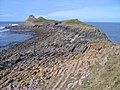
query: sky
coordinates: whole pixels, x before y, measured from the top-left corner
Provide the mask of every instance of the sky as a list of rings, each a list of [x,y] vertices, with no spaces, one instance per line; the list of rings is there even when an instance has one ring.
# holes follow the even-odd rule
[[[42,16],[49,19],[63,20],[68,19],[78,19],[82,21],[91,22],[120,22],[120,0],[0,0],[0,21],[24,21],[28,16],[32,14],[37,17]]]

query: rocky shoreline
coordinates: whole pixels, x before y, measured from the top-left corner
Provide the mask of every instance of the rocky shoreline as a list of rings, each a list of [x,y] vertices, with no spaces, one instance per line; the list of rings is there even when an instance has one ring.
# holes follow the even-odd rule
[[[99,31],[96,27],[87,25],[82,23],[77,20],[57,21],[52,21],[41,18],[38,20],[33,16],[29,16],[25,23],[14,26],[7,27],[5,28],[12,29],[23,29],[26,31],[35,33],[33,37],[30,39],[22,43],[19,43],[11,47],[10,49],[0,52],[0,89],[3,90],[81,90],[79,89],[85,90],[93,90],[96,86],[89,83],[94,72],[90,71],[91,67],[95,66],[97,62],[99,62],[101,66],[106,67],[109,58],[108,57],[115,54],[118,60],[120,59],[120,46],[112,44],[105,34]],[[33,20],[39,21],[41,20],[42,22],[33,22]],[[97,89],[100,90],[105,89],[105,85],[102,89]],[[92,88],[90,89],[90,87],[94,87]],[[88,85],[88,87],[85,86]]]

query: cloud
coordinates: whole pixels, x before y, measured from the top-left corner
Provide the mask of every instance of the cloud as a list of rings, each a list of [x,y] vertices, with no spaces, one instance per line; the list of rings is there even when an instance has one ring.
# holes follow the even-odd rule
[[[0,17],[8,17],[17,15],[17,13],[7,14],[2,14],[1,12]]]
[[[120,9],[120,6],[105,6],[103,7],[89,7],[81,9],[68,10],[60,11],[52,12],[46,15],[47,17],[54,18],[65,18],[67,19],[70,18],[68,19],[72,18],[85,19],[100,18],[120,18],[120,11],[119,13]]]

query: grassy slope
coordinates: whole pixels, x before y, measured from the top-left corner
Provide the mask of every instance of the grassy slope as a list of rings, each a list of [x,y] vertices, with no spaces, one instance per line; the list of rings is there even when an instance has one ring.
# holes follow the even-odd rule
[[[66,23],[69,24],[86,24],[82,22],[77,19],[72,19],[70,20],[66,20]]]
[[[91,26],[93,25],[89,25],[85,23],[80,21],[77,19],[70,19],[72,20],[67,20],[65,21],[67,25],[68,24],[73,24],[82,25]]]
[[[54,20],[49,20],[42,17],[40,17],[35,20],[34,21],[34,22],[38,22],[45,23],[43,22],[52,23],[57,22]]]
[[[86,80],[87,81],[89,81],[84,84],[85,85],[79,86],[74,90],[120,90],[120,70],[119,72],[120,68],[120,55],[115,53],[114,51],[112,52],[107,56],[107,60],[108,60],[106,64],[104,65],[106,66],[102,66],[99,64],[100,62],[99,60],[95,65],[90,67],[91,74],[90,75]],[[120,52],[120,50],[117,51]]]

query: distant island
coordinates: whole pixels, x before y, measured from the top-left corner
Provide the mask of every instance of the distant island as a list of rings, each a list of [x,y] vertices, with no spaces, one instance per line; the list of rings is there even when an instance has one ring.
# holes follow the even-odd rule
[[[50,20],[43,17],[37,18],[30,14],[25,22],[17,25],[11,26],[6,26],[5,29],[19,30],[23,30],[33,33],[33,37],[32,38],[21,43],[17,43],[7,50],[1,51],[0,54],[0,90],[119,90],[120,88],[120,71],[119,73],[120,65],[120,45],[113,44],[106,35],[106,34],[100,31],[97,27],[87,24],[76,19],[57,21],[59,20]]]

